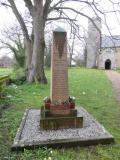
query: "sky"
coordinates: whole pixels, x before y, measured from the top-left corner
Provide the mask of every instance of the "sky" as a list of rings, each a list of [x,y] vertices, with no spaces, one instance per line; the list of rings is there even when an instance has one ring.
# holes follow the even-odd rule
[[[13,25],[17,23],[17,21],[11,10],[5,7],[0,7],[0,37],[5,38],[3,37],[2,36],[2,32],[4,29],[5,28]],[[107,16],[107,23],[111,32],[112,35],[120,35],[120,14],[119,12],[117,13],[108,13]],[[80,6],[79,7],[78,3],[67,3],[67,7],[72,7],[79,10],[80,9],[87,15],[92,17],[93,15],[90,8],[86,8],[84,3]],[[96,1],[101,1],[101,8],[107,11],[108,9],[109,11],[113,10],[113,4],[112,6],[110,2],[109,4],[109,0],[98,0]],[[88,25],[88,20],[86,18],[82,17],[78,17],[77,20],[78,20],[78,24],[80,25],[82,24],[85,28],[87,30]],[[17,6],[19,10],[22,15],[25,13],[24,9],[24,5],[23,0],[16,0],[17,4]],[[103,17],[101,14],[102,22],[102,34],[105,35],[109,35],[108,29],[107,28],[104,24],[105,22]],[[52,26],[54,28],[60,25],[66,29],[69,33],[69,26],[62,23],[54,22]],[[71,19],[73,17],[74,19],[75,15],[70,11],[69,12],[65,12],[69,15],[71,15]],[[2,57],[4,52],[6,54],[7,51],[3,49],[1,49],[0,52],[0,57],[2,54]],[[120,6],[119,8],[115,6],[114,6],[116,10],[120,9]],[[114,0],[114,2],[118,2],[120,0]],[[4,1],[6,0],[0,0],[0,2]],[[91,1],[93,0],[88,0]]]

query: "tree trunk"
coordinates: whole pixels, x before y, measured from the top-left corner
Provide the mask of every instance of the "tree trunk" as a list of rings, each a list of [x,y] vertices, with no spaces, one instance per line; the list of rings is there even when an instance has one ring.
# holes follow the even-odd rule
[[[71,48],[70,59],[70,68],[72,65],[72,61],[74,48],[75,38],[75,33],[74,35]]]
[[[32,56],[33,48],[33,44],[31,40],[29,39],[25,39],[25,64],[26,76],[27,82],[29,78],[31,64]]]
[[[33,20],[34,34],[34,38],[33,51],[31,65],[30,69],[30,73],[28,79],[29,82],[38,81],[45,84],[47,83],[47,80],[45,76],[44,69],[44,53],[45,47],[44,34],[44,30],[43,13],[43,0],[34,0],[35,2],[34,1],[35,5],[35,8],[33,16]]]
[[[38,81],[39,81],[44,84],[48,83],[47,82],[47,80],[45,76],[44,69],[44,56],[45,44],[44,40],[45,39],[41,40],[39,48],[40,50],[40,54],[38,56],[37,62],[38,61],[37,63],[35,75]]]
[[[72,53],[70,53],[70,57],[69,64],[70,68],[72,65]]]

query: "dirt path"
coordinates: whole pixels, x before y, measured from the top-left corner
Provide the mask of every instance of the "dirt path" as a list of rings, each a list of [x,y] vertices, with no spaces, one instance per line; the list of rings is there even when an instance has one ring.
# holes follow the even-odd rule
[[[110,70],[106,70],[105,73],[107,74],[108,78],[112,83],[114,90],[115,90],[116,98],[120,104],[120,74],[115,71]]]

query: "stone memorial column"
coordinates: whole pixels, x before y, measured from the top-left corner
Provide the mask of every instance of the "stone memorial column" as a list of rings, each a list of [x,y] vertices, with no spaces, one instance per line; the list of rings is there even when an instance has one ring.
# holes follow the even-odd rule
[[[68,72],[67,53],[67,34],[63,29],[59,28],[57,28],[53,33],[53,41],[51,57],[51,93],[50,98],[46,97],[44,100],[45,105],[41,108],[40,127],[42,129],[46,129],[44,130],[53,129],[72,128],[79,128],[83,126],[83,117],[77,113],[77,109],[75,109],[75,103],[71,97],[69,97],[68,92]]]
[[[51,101],[54,102],[62,102],[66,100],[68,100],[68,78],[67,55],[67,33],[63,30],[61,28],[57,28],[53,33],[53,46],[51,56],[52,57],[51,64],[51,70],[52,72],[51,77],[52,75],[51,84]]]

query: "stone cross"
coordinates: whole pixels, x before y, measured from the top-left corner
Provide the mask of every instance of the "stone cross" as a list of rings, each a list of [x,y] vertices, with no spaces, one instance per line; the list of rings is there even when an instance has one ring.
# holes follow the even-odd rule
[[[61,102],[67,100],[68,100],[68,78],[67,55],[67,34],[62,28],[58,27],[53,33],[53,41],[52,56],[52,65],[51,63],[52,70],[51,88],[51,101],[54,102]]]

